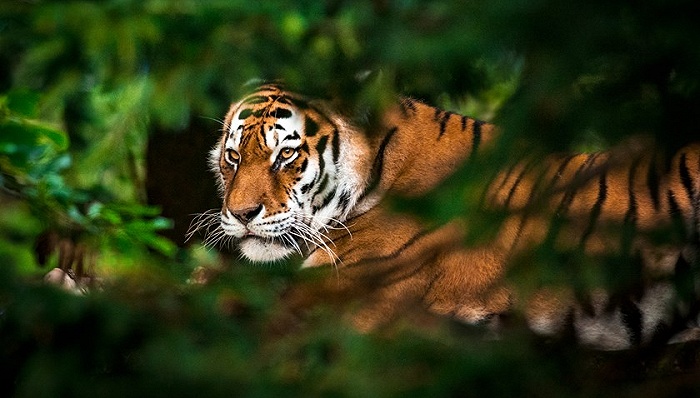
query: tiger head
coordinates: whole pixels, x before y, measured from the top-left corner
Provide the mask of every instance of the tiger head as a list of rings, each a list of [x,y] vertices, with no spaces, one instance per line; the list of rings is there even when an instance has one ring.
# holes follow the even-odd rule
[[[232,105],[224,120],[222,137],[210,155],[210,165],[217,175],[223,203],[220,215],[220,225],[224,235],[236,240],[243,256],[254,262],[269,262],[283,259],[294,253],[304,254],[317,247],[329,249],[323,232],[342,224],[355,205],[367,182],[369,151],[365,138],[343,119],[321,103],[316,103],[272,85],[266,85]]]

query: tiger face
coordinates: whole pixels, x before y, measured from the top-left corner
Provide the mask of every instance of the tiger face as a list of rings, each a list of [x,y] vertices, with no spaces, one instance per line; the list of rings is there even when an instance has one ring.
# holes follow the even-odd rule
[[[362,163],[366,161],[368,150],[362,136],[358,134],[341,118],[275,86],[264,86],[231,107],[225,119],[222,137],[211,153],[211,166],[218,175],[223,204],[220,215],[220,226],[224,234],[235,239],[243,256],[254,262],[269,262],[283,259],[294,253],[305,255],[318,248],[330,251],[324,231],[342,224],[354,206],[367,180]]]

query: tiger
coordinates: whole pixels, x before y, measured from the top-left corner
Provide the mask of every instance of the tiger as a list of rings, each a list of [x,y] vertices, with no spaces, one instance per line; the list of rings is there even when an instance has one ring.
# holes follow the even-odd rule
[[[700,146],[693,144],[681,149],[667,166],[645,148],[551,157],[545,160],[521,161],[487,179],[482,199],[484,208],[506,210],[506,216],[494,238],[471,246],[464,243],[470,227],[468,216],[434,227],[418,217],[399,211],[386,202],[389,197],[421,198],[440,185],[466,163],[497,147],[499,129],[493,124],[441,109],[411,98],[401,98],[385,109],[371,130],[336,108],[331,101],[309,98],[276,84],[266,84],[231,105],[223,120],[221,137],[209,154],[209,164],[216,177],[223,207],[204,215],[193,224],[193,230],[206,229],[205,244],[234,243],[243,258],[255,263],[273,263],[299,255],[302,269],[331,267],[338,276],[317,294],[331,295],[350,290],[369,296],[350,318],[357,330],[371,331],[399,316],[405,307],[418,305],[431,314],[469,324],[495,325],[516,308],[521,309],[531,330],[547,337],[569,332],[582,344],[603,349],[624,349],[656,341],[684,322],[699,314],[695,305],[677,311],[672,309],[676,295],[673,286],[662,280],[644,291],[617,302],[605,291],[593,291],[583,303],[570,289],[543,287],[521,299],[508,279],[509,264],[540,243],[551,240],[593,255],[623,247],[645,254],[644,264],[652,273],[670,275],[680,263],[694,264],[700,226]],[[642,231],[669,224],[681,219],[688,239],[682,246],[655,248],[642,238],[615,245],[605,231],[608,224],[625,224]],[[567,223],[552,223],[566,218]]]

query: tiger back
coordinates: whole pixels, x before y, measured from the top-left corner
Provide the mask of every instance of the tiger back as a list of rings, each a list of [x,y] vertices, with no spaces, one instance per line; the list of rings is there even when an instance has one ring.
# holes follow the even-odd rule
[[[683,146],[668,162],[652,147],[633,142],[606,152],[556,156],[534,166],[522,162],[502,173],[489,187],[485,196],[489,207],[508,209],[510,215],[503,224],[496,243],[508,251],[510,262],[518,265],[533,258],[528,254],[545,243],[547,252],[558,253],[560,262],[584,262],[619,267],[614,289],[593,286],[584,291],[553,286],[546,287],[535,293],[523,308],[532,329],[543,334],[557,334],[571,328],[579,341],[600,348],[617,349],[671,340],[682,330],[688,336],[696,336],[698,319],[697,290],[698,222],[700,175],[700,144]],[[560,263],[560,268],[572,273],[570,280],[585,279],[586,271]],[[678,292],[678,281],[684,278],[680,285],[694,286],[684,292]],[[605,271],[609,276],[617,273],[614,269]]]

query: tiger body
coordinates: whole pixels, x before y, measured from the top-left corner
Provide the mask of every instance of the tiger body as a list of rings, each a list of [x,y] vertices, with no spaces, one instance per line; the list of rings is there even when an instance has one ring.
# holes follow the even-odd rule
[[[225,119],[222,137],[211,153],[211,165],[218,177],[223,200],[220,235],[235,239],[242,255],[253,262],[274,262],[296,253],[304,257],[303,267],[334,266],[338,275],[333,291],[355,289],[373,297],[352,319],[358,329],[369,330],[398,315],[405,306],[419,304],[432,312],[470,323],[490,322],[514,306],[522,306],[532,329],[543,334],[558,333],[572,324],[580,341],[602,348],[622,348],[652,340],[660,325],[671,322],[668,310],[674,296],[673,287],[660,284],[631,299],[634,324],[629,325],[630,311],[609,306],[605,291],[591,295],[589,306],[580,306],[569,291],[540,291],[520,303],[505,279],[510,259],[550,237],[552,214],[571,220],[555,237],[564,245],[578,247],[588,254],[604,253],[626,245],[606,236],[606,224],[627,223],[641,229],[658,227],[677,215],[685,222],[689,236],[697,236],[700,189],[700,148],[694,145],[683,149],[671,164],[671,172],[661,174],[653,156],[615,152],[554,158],[545,162],[520,162],[491,181],[485,190],[485,206],[511,211],[495,239],[472,248],[463,245],[468,222],[458,220],[437,228],[426,228],[418,218],[389,210],[382,201],[388,194],[413,197],[427,193],[451,175],[466,160],[493,145],[498,132],[493,125],[406,99],[384,112],[378,132],[365,132],[324,102],[310,100],[270,84],[232,105]],[[659,273],[672,273],[681,251],[674,246],[662,260],[648,262],[648,267]],[[645,241],[635,238],[632,245],[646,251]]]
[[[560,333],[567,328],[573,329],[578,340],[599,348],[618,349],[665,341],[687,326],[697,327],[698,311],[696,302],[681,302],[671,279],[681,277],[693,278],[690,283],[697,286],[693,269],[697,261],[700,206],[700,144],[691,144],[678,151],[669,162],[665,162],[646,146],[617,148],[608,152],[559,156],[534,168],[522,163],[502,174],[488,188],[485,199],[491,206],[508,209],[511,215],[502,225],[496,244],[511,253],[522,253],[551,238],[554,247],[573,254],[601,260],[606,256],[620,256],[620,261],[631,262],[636,255],[641,263],[640,275],[627,275],[636,285],[623,286],[622,294],[599,288],[589,292],[583,302],[570,290],[544,289],[532,296],[525,309],[531,329],[544,334]],[[661,244],[654,242],[653,233],[660,231],[671,234],[680,230],[683,237],[663,240]],[[630,269],[621,269],[620,273],[630,273]]]

